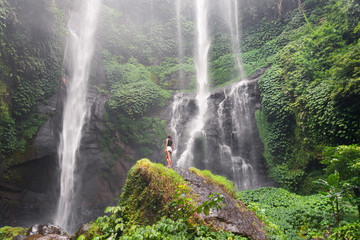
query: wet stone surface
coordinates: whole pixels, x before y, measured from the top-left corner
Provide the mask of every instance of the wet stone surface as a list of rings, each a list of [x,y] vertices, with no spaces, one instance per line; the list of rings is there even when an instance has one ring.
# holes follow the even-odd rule
[[[225,196],[224,205],[220,211],[212,211],[208,216],[202,215],[205,221],[205,222],[212,223],[222,229],[237,234],[257,240],[263,239],[267,239],[265,233],[265,225],[255,215],[255,214],[248,210],[242,202],[234,199],[228,194],[220,188],[211,184],[203,178],[193,173],[189,170],[183,168],[175,167],[173,168],[188,184],[188,186],[192,188],[197,197],[196,202],[200,204],[207,200],[210,193],[211,194],[220,193]]]

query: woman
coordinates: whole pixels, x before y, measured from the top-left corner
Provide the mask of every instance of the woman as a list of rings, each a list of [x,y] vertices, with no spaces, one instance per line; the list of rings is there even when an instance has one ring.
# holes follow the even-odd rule
[[[165,149],[166,159],[168,163],[167,167],[171,167],[171,155],[173,147],[173,141],[170,135],[168,135],[166,140]]]

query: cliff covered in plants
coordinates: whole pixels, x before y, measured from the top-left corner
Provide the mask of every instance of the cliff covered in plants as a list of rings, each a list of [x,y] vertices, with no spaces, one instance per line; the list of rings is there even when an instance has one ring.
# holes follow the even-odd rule
[[[308,193],[313,191],[312,181],[323,174],[323,165],[319,164],[322,159],[322,152],[325,147],[330,146],[358,144],[360,137],[360,103],[359,58],[359,33],[360,4],[356,1],[347,1],[337,0],[323,1],[307,0],[301,6],[271,21],[265,18],[255,25],[246,26],[243,37],[242,56],[246,72],[250,74],[260,67],[268,66],[270,67],[262,78],[259,83],[262,100],[261,105],[261,110],[257,112],[256,116],[261,137],[265,146],[264,156],[270,167],[270,174],[282,187],[304,193]]]
[[[31,144],[39,128],[44,122],[47,116],[39,113],[38,106],[54,93],[61,76],[61,66],[65,31],[63,9],[67,3],[64,2],[58,6],[53,2],[37,0],[32,2],[24,1],[13,1],[1,0],[0,5],[0,121],[0,177],[9,166],[22,162],[32,154]]]

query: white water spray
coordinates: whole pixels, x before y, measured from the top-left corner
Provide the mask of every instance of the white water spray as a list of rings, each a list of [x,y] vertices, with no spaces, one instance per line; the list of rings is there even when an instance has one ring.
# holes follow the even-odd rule
[[[183,38],[182,34],[181,15],[182,0],[176,0],[176,13],[177,31],[177,42],[178,48],[179,66],[180,66],[179,73],[179,79],[180,81],[184,81],[184,72],[182,68],[183,61],[184,55]]]
[[[210,94],[208,80],[208,55],[211,43],[208,34],[208,0],[195,0],[196,8],[196,25],[197,33],[196,52],[195,63],[197,83],[197,93],[196,98],[198,106],[199,111],[196,117],[192,123],[192,129],[189,140],[187,142],[186,149],[181,155],[177,165],[185,167],[191,166],[194,159],[192,151],[193,146],[194,142],[200,133],[203,137],[204,135],[203,129],[206,121],[206,115],[208,107],[207,100]]]
[[[240,79],[244,79],[244,71],[242,61],[240,57],[240,33],[239,29],[238,0],[220,0],[223,5],[224,10],[223,11],[225,20],[228,26],[231,38],[231,45],[235,58],[236,65],[239,73],[240,75]]]
[[[58,149],[59,164],[61,173],[60,178],[60,197],[58,205],[57,213],[55,217],[55,224],[60,226],[66,230],[74,228],[74,202],[76,174],[76,161],[82,135],[82,129],[88,113],[88,107],[86,103],[87,87],[90,69],[90,66],[94,48],[94,37],[98,14],[100,7],[100,0],[82,0],[77,10],[73,12],[69,21],[68,26],[69,33],[64,56],[64,67],[67,80],[63,81],[67,86],[67,97],[64,104],[62,133],[60,135],[60,143]]]

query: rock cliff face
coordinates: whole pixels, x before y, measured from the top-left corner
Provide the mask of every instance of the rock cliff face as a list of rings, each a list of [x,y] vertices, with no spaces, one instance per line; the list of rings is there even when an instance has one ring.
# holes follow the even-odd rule
[[[191,163],[186,165],[194,166],[201,169],[208,169],[219,175],[226,176],[236,184],[239,190],[256,188],[263,186],[271,186],[275,183],[267,178],[267,167],[262,155],[264,149],[259,135],[255,118],[255,111],[260,108],[260,95],[258,87],[258,80],[262,76],[266,69],[265,68],[260,70],[246,80],[238,82],[213,90],[208,99],[208,109],[205,127],[203,131],[198,133],[194,142],[193,146],[187,146],[189,137],[192,130],[192,121],[199,110],[195,98],[195,94],[179,94],[174,97],[173,108],[167,112],[172,112],[172,116],[169,122],[175,138],[175,149],[173,159],[176,163],[188,147],[192,153],[193,159]]]
[[[41,126],[33,143],[33,155],[25,159],[23,163],[12,167],[5,172],[4,176],[11,174],[11,178],[1,180],[0,187],[0,225],[9,225],[28,226],[38,223],[51,222],[56,211],[59,194],[59,170],[57,149],[59,140],[59,129],[61,129],[62,110],[62,103],[65,92],[65,85],[60,85],[58,92],[48,100],[47,105],[40,106],[40,111],[48,116],[47,121]],[[103,214],[105,207],[114,202],[121,194],[121,189],[125,182],[127,172],[132,165],[123,158],[118,159],[110,165],[109,161],[112,157],[101,149],[98,143],[104,127],[105,104],[109,97],[94,90],[89,90],[87,101],[91,113],[83,130],[83,136],[80,147],[77,173],[78,179],[76,189],[78,216],[79,224]],[[127,155],[131,155],[135,152],[130,147],[123,145]]]

